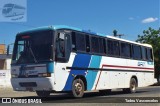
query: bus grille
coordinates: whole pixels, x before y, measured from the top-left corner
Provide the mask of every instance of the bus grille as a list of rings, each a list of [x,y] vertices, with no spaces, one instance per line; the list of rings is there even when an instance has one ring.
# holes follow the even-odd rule
[[[37,87],[37,86],[36,82],[21,82],[18,84],[22,87]]]

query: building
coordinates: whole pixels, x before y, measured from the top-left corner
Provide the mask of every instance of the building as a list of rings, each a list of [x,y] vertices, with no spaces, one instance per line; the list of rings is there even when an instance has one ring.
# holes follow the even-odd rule
[[[0,44],[0,54],[5,54],[6,48],[5,49],[5,44]]]
[[[7,55],[6,53],[6,49],[5,44],[0,44],[0,70],[9,70],[10,69],[11,59],[11,54]]]

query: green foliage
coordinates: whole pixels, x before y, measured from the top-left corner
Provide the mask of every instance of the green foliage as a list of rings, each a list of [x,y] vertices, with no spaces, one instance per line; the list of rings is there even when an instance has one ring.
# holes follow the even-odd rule
[[[149,26],[148,30],[144,30],[143,33],[143,35],[138,35],[138,39],[136,40],[137,42],[151,44],[153,48],[154,58],[155,66],[156,74],[157,72],[160,73],[160,28],[157,30],[153,29],[150,27]]]

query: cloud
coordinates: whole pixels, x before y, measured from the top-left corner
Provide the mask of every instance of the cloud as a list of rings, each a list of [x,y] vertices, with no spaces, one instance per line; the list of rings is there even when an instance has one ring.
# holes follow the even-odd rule
[[[158,20],[158,18],[149,17],[149,18],[144,19],[143,18],[142,23],[149,23],[154,22]]]

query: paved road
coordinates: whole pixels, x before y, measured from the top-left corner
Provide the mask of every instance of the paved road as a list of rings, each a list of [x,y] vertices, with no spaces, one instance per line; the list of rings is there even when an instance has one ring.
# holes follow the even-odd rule
[[[111,94],[101,94],[98,92],[87,92],[84,96],[84,97],[80,99],[76,99],[71,96],[73,95],[63,93],[51,94],[52,95],[48,98],[38,98],[34,92],[17,92],[10,90],[12,89],[8,90],[4,89],[0,89],[0,97],[10,97],[14,98],[21,99],[27,98],[28,99],[32,98],[41,99],[44,101],[42,102],[53,103],[86,103],[119,103],[123,102],[123,103],[127,100],[125,99],[129,100],[130,98],[133,100],[138,99],[136,98],[144,99],[152,99],[150,100],[155,99],[155,100],[158,99],[154,97],[158,97],[160,103],[160,86],[148,86],[150,87],[139,88],[137,91],[137,93],[131,94],[126,94],[124,93],[120,90],[113,90]],[[146,98],[140,98],[142,97],[148,97]],[[135,98],[131,98],[133,97],[135,97]]]

